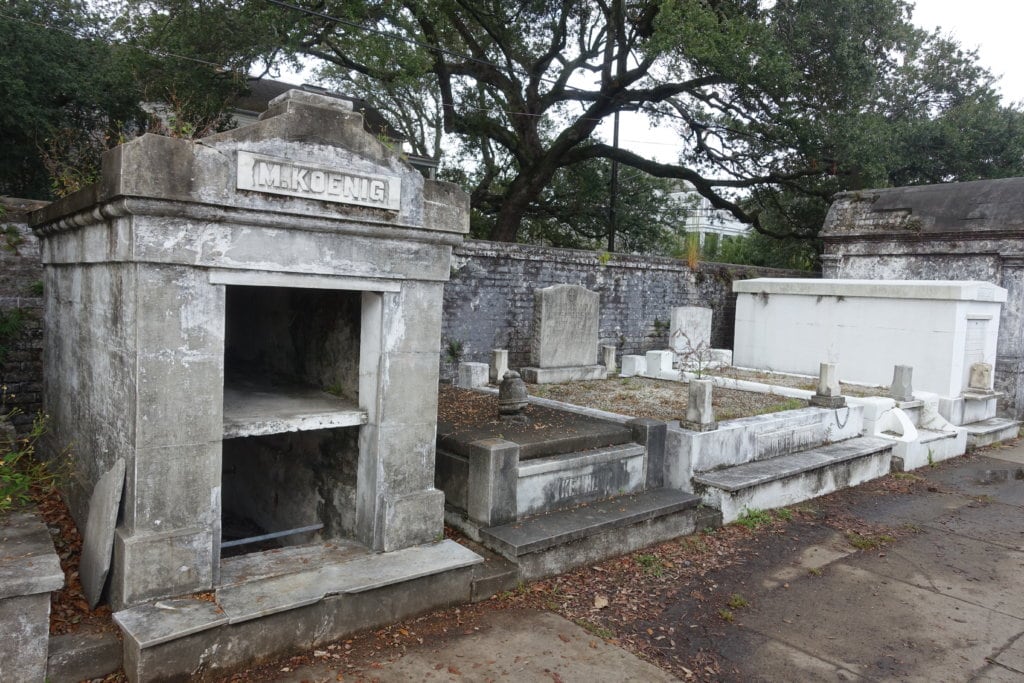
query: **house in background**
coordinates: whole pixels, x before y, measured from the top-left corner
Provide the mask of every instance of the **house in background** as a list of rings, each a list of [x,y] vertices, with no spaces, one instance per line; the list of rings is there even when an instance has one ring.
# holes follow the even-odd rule
[[[692,184],[682,180],[668,196],[684,211],[684,229],[686,233],[698,235],[699,244],[703,249],[709,235],[714,235],[713,241],[721,243],[724,239],[747,235],[750,230],[750,226],[739,221],[729,212],[713,208],[709,200],[698,193]]]

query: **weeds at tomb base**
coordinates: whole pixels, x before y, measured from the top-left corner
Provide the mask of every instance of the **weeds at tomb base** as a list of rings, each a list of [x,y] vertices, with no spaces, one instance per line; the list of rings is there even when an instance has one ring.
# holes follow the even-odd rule
[[[55,476],[46,463],[36,459],[36,444],[47,430],[47,417],[40,413],[34,418],[30,431],[22,437],[5,438],[0,432],[0,520],[12,510],[29,505],[33,498],[32,494],[34,489],[52,484]],[[16,407],[0,417],[0,422],[8,421],[22,412]]]

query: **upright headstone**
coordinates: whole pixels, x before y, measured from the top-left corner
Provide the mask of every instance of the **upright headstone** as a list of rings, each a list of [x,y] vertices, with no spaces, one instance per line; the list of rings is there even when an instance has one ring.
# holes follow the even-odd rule
[[[577,285],[557,285],[535,291],[533,336],[531,346],[531,367],[523,368],[523,376],[528,382],[543,383],[590,379],[604,379],[607,374],[606,367],[597,364],[599,309],[599,294]]]
[[[693,306],[683,306],[671,308],[670,327],[670,347],[677,354],[684,355],[711,348],[712,308]]]
[[[509,369],[508,364],[508,349],[493,349],[492,354],[489,375],[490,382],[496,384],[501,382]]]
[[[664,373],[672,373],[673,353],[670,351],[655,350],[646,352],[646,374],[657,377]]]

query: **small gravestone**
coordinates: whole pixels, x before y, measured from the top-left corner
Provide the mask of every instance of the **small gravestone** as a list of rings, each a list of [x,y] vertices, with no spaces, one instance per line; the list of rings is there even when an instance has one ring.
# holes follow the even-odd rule
[[[816,393],[811,398],[809,403],[813,406],[831,408],[839,408],[846,406],[846,399],[841,395],[841,391],[836,364],[832,363],[821,363]]]
[[[531,367],[521,369],[527,382],[544,383],[594,379],[604,379],[607,375],[607,369],[597,363],[599,311],[599,294],[577,285],[557,285],[535,291],[533,331],[531,346]]]
[[[608,372],[614,372],[616,369],[616,347],[613,345],[603,345],[601,348],[603,364]]]
[[[621,360],[622,366],[620,374],[621,377],[630,377],[645,374],[647,368],[645,356],[627,354],[622,356]]]
[[[712,309],[706,307],[690,306],[672,307],[670,317],[670,347],[677,354],[684,356],[710,348],[712,325]]]
[[[894,368],[894,375],[890,390],[890,396],[898,402],[913,401],[912,374],[913,370],[912,366],[906,365],[896,365]]]
[[[969,375],[968,388],[973,391],[988,392],[993,390],[993,368],[991,364],[982,362],[971,364]]]
[[[695,431],[709,431],[717,429],[717,423],[715,419],[712,402],[712,393],[713,383],[709,380],[690,380],[688,388],[688,400],[686,418],[682,422],[683,428]]]
[[[489,379],[491,383],[500,383],[509,369],[508,364],[508,349],[494,349],[492,352],[491,362],[489,372]]]
[[[462,362],[458,364],[456,386],[467,388],[472,388],[484,386],[488,383],[488,366],[486,363],[474,362]]]
[[[99,602],[110,566],[116,521],[125,479],[125,462],[123,458],[119,458],[111,469],[104,473],[97,482],[90,499],[88,516],[84,533],[79,571],[83,592],[91,607],[95,607]]]
[[[659,376],[663,373],[672,373],[673,352],[665,350],[656,350],[654,351],[648,351],[646,355],[646,373],[651,376]]]

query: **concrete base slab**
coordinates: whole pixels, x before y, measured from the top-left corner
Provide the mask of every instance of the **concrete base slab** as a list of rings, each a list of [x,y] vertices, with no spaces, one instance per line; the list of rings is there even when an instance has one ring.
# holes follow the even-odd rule
[[[607,368],[602,365],[590,365],[586,366],[580,366],[553,368],[525,367],[520,370],[522,377],[527,383],[538,384],[556,383],[574,381],[602,380],[607,378]]]
[[[1018,438],[1020,421],[997,417],[993,417],[982,421],[961,425],[967,432],[967,445],[969,449],[977,448]]]
[[[484,560],[470,550],[450,540],[393,552],[360,556],[343,563],[321,565],[224,587],[216,592],[215,601],[192,598],[157,601],[115,613],[114,618],[124,632],[125,670],[131,681],[204,679],[219,677],[236,668],[273,657],[292,650],[329,641],[358,630],[398,620],[426,610],[470,600],[473,568]]]

